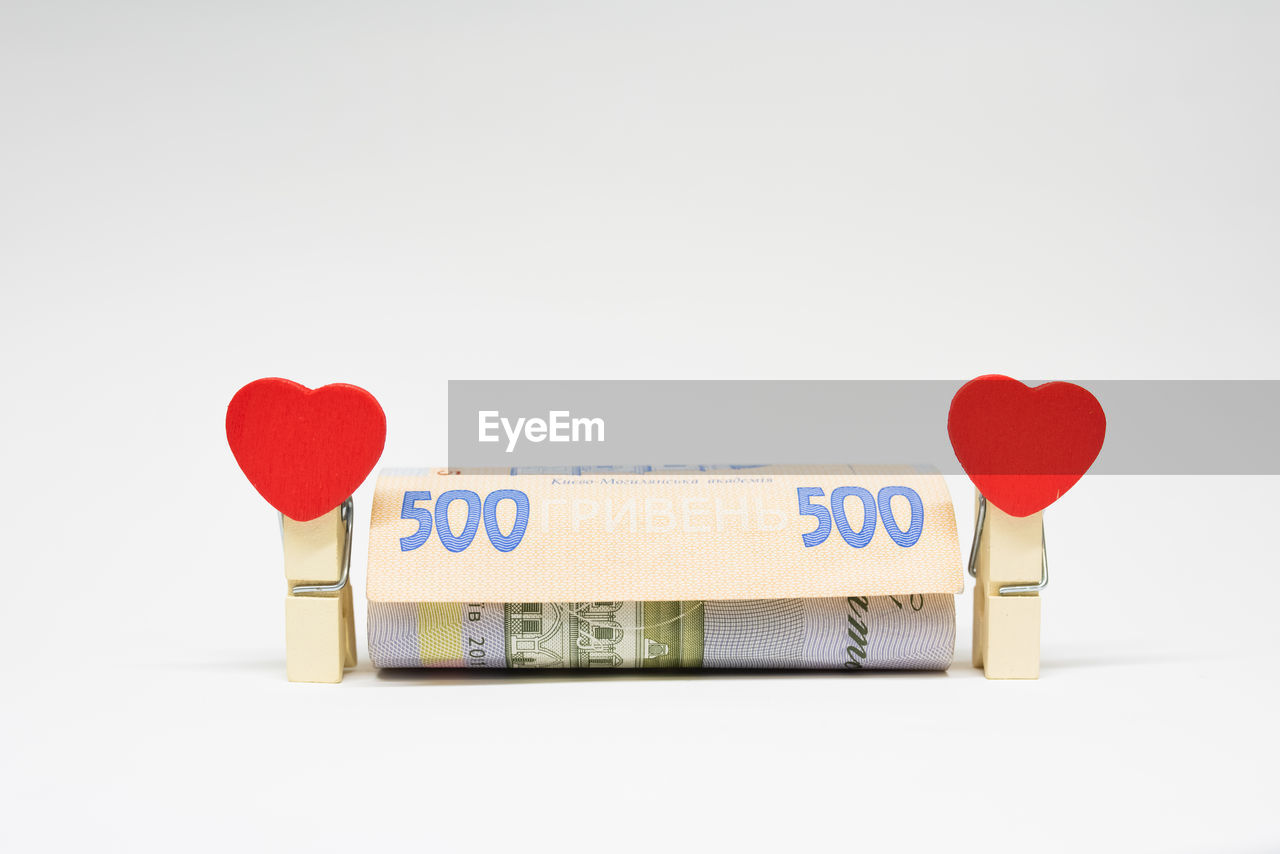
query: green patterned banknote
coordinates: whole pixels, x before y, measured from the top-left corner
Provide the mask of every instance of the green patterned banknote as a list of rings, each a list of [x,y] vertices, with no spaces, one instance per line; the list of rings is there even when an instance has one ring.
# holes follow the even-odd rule
[[[495,603],[369,603],[370,654],[377,667],[570,668],[710,668],[909,669],[943,670],[951,663],[955,636],[954,597],[948,593],[907,596],[650,602]]]

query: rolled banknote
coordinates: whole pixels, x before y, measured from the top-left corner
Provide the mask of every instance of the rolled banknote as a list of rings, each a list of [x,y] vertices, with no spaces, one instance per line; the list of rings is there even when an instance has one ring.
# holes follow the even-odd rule
[[[945,481],[929,467],[783,466],[576,468],[555,471],[418,469],[385,471],[378,478],[371,519],[367,590],[371,657],[378,667],[511,667],[944,669],[950,663],[954,639],[954,594],[963,589],[955,520]]]
[[[954,597],[946,593],[900,596],[751,600],[536,603],[369,603],[370,656],[376,667],[528,668],[778,668],[863,670],[896,669],[945,670],[951,662],[955,636]]]

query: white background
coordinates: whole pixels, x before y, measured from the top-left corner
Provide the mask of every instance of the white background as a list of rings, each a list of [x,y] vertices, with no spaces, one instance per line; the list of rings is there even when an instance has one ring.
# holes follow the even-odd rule
[[[1054,580],[1044,600],[1043,677],[1036,683],[989,683],[968,666],[969,598],[960,601],[958,661],[947,675],[588,678],[379,677],[363,663],[341,686],[289,685],[283,675],[283,587],[276,517],[244,481],[224,443],[224,406],[239,385],[260,376],[359,383],[379,397],[390,417],[385,464],[430,465],[445,457],[445,381],[469,378],[963,378],[987,372],[1058,378],[1275,378],[1280,209],[1280,9],[1269,3],[257,3],[9,2],[0,7],[0,256],[5,568],[0,839],[8,850],[665,850],[1277,851],[1276,478],[1088,478],[1047,514]],[[951,478],[964,540],[971,520],[968,482]],[[362,545],[371,488],[357,494]]]

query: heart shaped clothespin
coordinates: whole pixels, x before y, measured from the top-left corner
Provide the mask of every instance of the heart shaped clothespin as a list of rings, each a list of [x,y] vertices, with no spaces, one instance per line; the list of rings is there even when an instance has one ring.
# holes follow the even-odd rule
[[[226,409],[226,435],[234,457],[253,486],[280,514],[288,591],[286,599],[286,630],[288,677],[293,682],[341,682],[344,668],[356,664],[353,604],[349,573],[354,511],[351,496],[376,465],[385,444],[386,424],[384,412],[372,394],[354,385],[332,384],[313,390],[284,378],[266,378],[249,383],[237,392]]]
[[[1042,512],[1078,482],[1100,453],[1107,425],[1102,407],[1090,391],[1068,382],[1050,382],[1033,388],[1004,375],[986,375],[967,382],[953,397],[948,417],[948,431],[955,454],[978,491],[969,571],[976,579],[972,663],[983,668],[988,679],[1036,679],[1039,672],[1040,593],[1048,584],[1048,571]]]

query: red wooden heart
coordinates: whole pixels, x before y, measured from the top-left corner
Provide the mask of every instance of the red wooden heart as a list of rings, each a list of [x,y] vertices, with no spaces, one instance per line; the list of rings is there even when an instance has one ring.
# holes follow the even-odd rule
[[[1006,513],[1020,517],[1030,516],[1053,503],[1080,479],[1100,453],[1106,430],[1105,414],[1095,397],[1084,388],[1067,382],[1051,382],[1033,388],[1005,375],[986,375],[967,382],[953,397],[948,417],[948,433],[957,458],[981,494]]]
[[[237,392],[226,409],[226,437],[241,469],[260,494],[281,513],[300,522],[314,519],[338,506],[359,487],[376,464],[385,444],[386,422],[382,408],[370,393],[354,385],[332,384],[313,390],[290,380],[268,377],[249,383]]]

